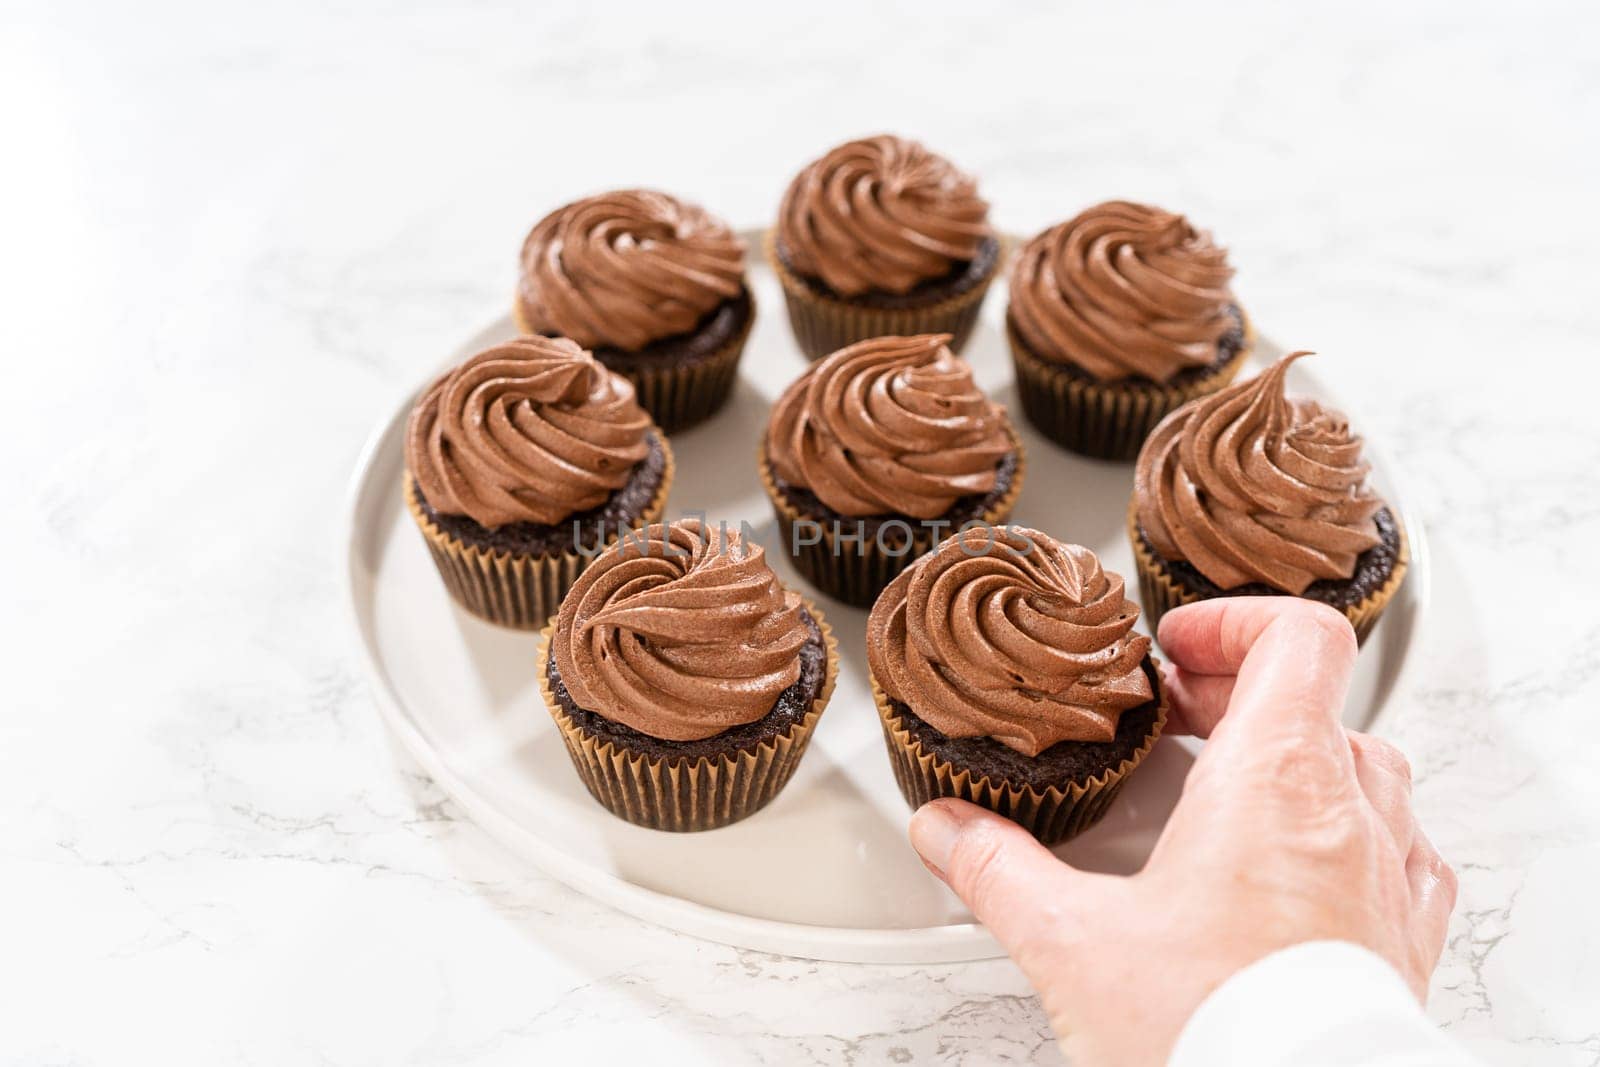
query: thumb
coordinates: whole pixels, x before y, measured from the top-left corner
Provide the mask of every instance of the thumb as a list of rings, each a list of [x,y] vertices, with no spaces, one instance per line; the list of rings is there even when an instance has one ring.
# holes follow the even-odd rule
[[[1078,944],[1091,929],[1108,877],[1079,871],[1060,861],[1018,824],[970,803],[953,799],[940,799],[927,803],[914,814],[909,829],[911,843],[924,861],[956,893],[1037,986],[1036,967],[1055,957],[1060,949]]]

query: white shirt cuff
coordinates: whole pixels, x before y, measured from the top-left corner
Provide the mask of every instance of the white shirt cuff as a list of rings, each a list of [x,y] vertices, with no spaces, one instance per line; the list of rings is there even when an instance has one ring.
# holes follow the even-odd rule
[[[1169,1060],[1169,1067],[1462,1067],[1477,1062],[1431,1023],[1397,972],[1379,956],[1353,943],[1319,940],[1277,951],[1231,976],[1202,1002],[1181,1032]]]

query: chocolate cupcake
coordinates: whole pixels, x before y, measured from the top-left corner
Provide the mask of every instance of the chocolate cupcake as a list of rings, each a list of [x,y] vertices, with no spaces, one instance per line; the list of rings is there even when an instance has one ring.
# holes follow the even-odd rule
[[[1344,416],[1309,399],[1285,396],[1287,368],[1307,352],[1294,352],[1255,378],[1185,405],[1158,425],[1140,453],[1128,520],[1145,609],[1153,627],[1165,610],[1215,596],[1290,595],[1321,601],[1343,612],[1363,641],[1402,582],[1408,565],[1405,533],[1398,517],[1368,485],[1369,464],[1362,458],[1362,439],[1352,432]]]
[[[533,228],[523,246],[515,318],[522,333],[571,338],[592,351],[604,365],[634,382],[640,402],[666,433],[685,429],[713,414],[725,401],[737,376],[737,365],[754,319],[754,303],[745,279],[744,243],[722,222],[696,206],[652,190],[624,190],[583,199],[552,212]]]
[[[844,143],[802,169],[784,194],[777,224],[767,237],[767,255],[782,283],[796,341],[809,358],[817,359],[854,342],[877,336],[948,332],[953,350],[961,351],[975,325],[984,294],[998,269],[1000,245],[973,180],[916,142],[883,135]]]
[[[574,585],[544,636],[538,656],[541,690],[580,777],[594,798],[619,818],[651,828],[676,831],[713,829],[745,818],[770,802],[792,776],[838,677],[836,645],[819,611],[782,587],[764,559],[763,549],[726,530],[693,520],[652,526],[629,534],[595,560]]]
[[[666,439],[636,402],[630,382],[608,371],[572,340],[528,337],[492,347],[447,372],[424,392],[411,413],[405,440],[405,498],[447,589],[463,608],[488,621],[524,630],[542,628],[587,562],[622,531],[660,518],[673,476],[672,453]]]
[[[868,618],[867,649],[871,685],[897,782],[912,808],[942,796],[965,799],[1012,819],[1049,845],[1073,836],[1099,820],[1154,744],[1166,721],[1167,701],[1148,638],[1133,632],[1139,607],[1125,597],[1122,577],[1105,571],[1092,551],[1019,526],[970,530],[946,540],[897,578],[881,595]]]
[[[1247,356],[1253,335],[1229,285],[1233,273],[1224,250],[1182,216],[1131,202],[1110,200],[1037,235],[1020,250],[1011,274],[1007,327],[1023,410],[1041,432],[1066,448],[1095,458],[1131,460],[1148,434],[1165,415],[1190,399],[1217,391],[1233,379]]]
[[[846,347],[808,369],[777,401],[758,455],[758,466],[786,547],[801,573],[822,591],[856,606],[870,606],[884,586],[941,538],[969,523],[994,524],[1007,519],[1022,488],[1023,449],[1002,406],[990,402],[975,384],[969,366],[949,351],[949,335],[876,338]]]

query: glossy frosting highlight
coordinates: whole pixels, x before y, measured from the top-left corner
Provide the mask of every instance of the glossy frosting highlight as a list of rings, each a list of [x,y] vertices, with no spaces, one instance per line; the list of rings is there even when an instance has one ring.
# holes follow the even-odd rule
[[[800,673],[799,652],[809,637],[800,596],[784,590],[765,561],[763,549],[722,528],[689,519],[629,533],[590,563],[562,603],[551,647],[563,683],[578,706],[662,740],[699,740],[766,716]]]
[[[988,737],[1031,757],[1062,741],[1103,742],[1114,739],[1121,712],[1148,702],[1154,694],[1142,664],[1149,651],[1150,639],[1132,632],[1139,607],[1125,596],[1123,578],[1105,571],[1092,551],[1019,526],[972,530],[948,539],[902,574],[881,595],[868,618],[867,647],[872,676],[883,690],[950,738]]]
[[[416,403],[408,423],[405,445],[406,466],[428,504],[439,514],[464,515],[490,529],[519,521],[550,525],[599,505],[629,481],[633,468],[649,454],[650,419],[637,403],[631,383],[606,369],[572,340],[528,336],[476,354],[435,381]]]
[[[1348,579],[1354,574],[1358,556],[1381,540],[1373,517],[1383,504],[1367,483],[1369,465],[1362,456],[1362,438],[1352,432],[1344,416],[1309,399],[1286,397],[1285,382],[1289,365],[1309,352],[1294,352],[1254,378],[1192,402],[1167,416],[1144,444],[1136,468],[1135,495],[1138,523],[1155,551],[1168,560],[1187,561],[1223,590],[1261,582],[1287,593],[1300,594],[1317,579]]]
[[[948,349],[949,335],[874,338],[846,347],[811,367],[783,393],[773,410],[769,426],[768,457],[775,473],[786,482],[810,490],[824,505],[845,516],[896,514],[922,519],[938,518],[964,496],[988,493],[995,487],[998,465],[1014,448],[1003,407],[989,401],[975,384],[970,367]]]
[[[1022,339],[1041,360],[1071,363],[1100,381],[1139,378],[1165,383],[1185,368],[1204,367],[1218,359],[1220,339],[1240,325],[1228,309],[1235,301],[1229,285],[1233,274],[1224,250],[1182,216],[1144,205],[1110,200],[1035,236],[1020,250],[1011,276],[1009,317]]]
[[[979,197],[974,180],[916,142],[887,134],[841,144],[803,169],[790,184],[782,200],[777,227],[779,246],[795,272],[821,281],[839,295],[850,297],[873,291],[904,294],[922,282],[940,278],[975,258],[984,241],[992,236],[987,203]]]
[[[548,215],[534,227],[523,244],[519,296],[522,323],[530,332],[570,337],[588,348],[607,346],[636,352],[652,342],[692,331],[714,308],[738,296],[744,288],[744,244],[727,225],[697,206],[652,190],[623,190],[579,200]]]

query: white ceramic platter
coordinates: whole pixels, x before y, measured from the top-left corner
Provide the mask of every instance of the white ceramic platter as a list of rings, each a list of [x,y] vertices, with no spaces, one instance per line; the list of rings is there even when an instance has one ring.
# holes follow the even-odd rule
[[[403,745],[469,815],[523,859],[569,885],[629,914],[687,933],[752,949],[822,959],[869,962],[940,962],[997,956],[997,946],[959,901],[925,870],[906,842],[907,806],[895,787],[866,682],[863,646],[865,613],[824,597],[803,583],[778,549],[768,553],[781,578],[817,600],[840,638],[841,672],[837,689],[795,777],[771,806],[733,827],[681,836],[634,827],[609,815],[585,793],[535,689],[535,635],[501,630],[463,613],[447,595],[401,502],[402,438],[409,398],[378,425],[353,477],[348,528],[348,589],[358,638],[379,709]],[[712,520],[752,521],[770,547],[780,545],[753,462],[770,403],[807,364],[791,340],[778,283],[756,254],[750,269],[759,314],[730,403],[711,421],[672,439],[678,465],[668,516],[701,510]],[[1027,480],[1013,520],[1095,549],[1110,570],[1132,574],[1123,524],[1132,466],[1077,459],[1035,434],[1020,413],[1001,326],[1007,293],[999,281],[987,297],[984,317],[965,353],[985,390],[1012,409],[1027,449]],[[1163,738],[1102,823],[1058,851],[1073,864],[1097,870],[1129,873],[1141,867],[1177,798],[1195,748],[1190,739]],[[1353,725],[1379,725],[1384,704],[1398,688],[1428,595],[1429,559],[1423,531],[1389,462],[1374,448],[1375,480],[1407,525],[1411,574],[1361,655],[1350,711]],[[514,333],[507,317],[472,337],[441,367]],[[1296,366],[1292,387],[1321,396],[1313,358]],[[1277,351],[1263,342],[1249,375]]]

